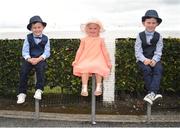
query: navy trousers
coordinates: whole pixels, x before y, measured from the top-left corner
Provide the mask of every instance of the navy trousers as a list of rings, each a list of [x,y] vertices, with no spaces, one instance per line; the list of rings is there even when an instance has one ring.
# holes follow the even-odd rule
[[[23,62],[20,73],[20,80],[19,93],[25,93],[26,95],[27,91],[27,85],[29,72],[34,68],[35,68],[36,75],[37,81],[36,85],[36,89],[40,89],[42,90],[44,89],[45,75],[45,69],[47,65],[46,61],[40,61],[38,64],[34,65],[33,65],[25,60],[23,60]]]
[[[139,67],[143,74],[143,78],[145,83],[145,88],[147,89],[148,93],[152,92],[157,93],[159,91],[161,78],[162,76],[163,69],[162,65],[160,61],[156,63],[157,64],[153,67],[152,67],[148,65],[143,65],[145,64],[139,61],[137,62],[139,63],[137,63]]]

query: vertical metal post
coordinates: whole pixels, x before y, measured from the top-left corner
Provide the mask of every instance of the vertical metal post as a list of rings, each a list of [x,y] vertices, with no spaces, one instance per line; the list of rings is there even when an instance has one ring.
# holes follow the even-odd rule
[[[147,122],[150,122],[151,118],[151,104],[149,103],[147,103]]]
[[[37,119],[38,121],[39,117],[39,100],[37,99],[35,99],[35,119]],[[36,73],[35,71],[34,78],[34,85],[36,86],[37,79],[36,74]]]
[[[37,99],[35,99],[35,119],[37,119],[38,121],[39,117],[39,100]]]
[[[92,102],[91,106],[92,104],[91,111],[91,120],[93,125],[97,124],[96,123],[95,119],[96,121],[96,114],[95,116],[96,112],[96,95],[95,97],[94,93],[96,86],[96,78],[94,73],[92,76]]]

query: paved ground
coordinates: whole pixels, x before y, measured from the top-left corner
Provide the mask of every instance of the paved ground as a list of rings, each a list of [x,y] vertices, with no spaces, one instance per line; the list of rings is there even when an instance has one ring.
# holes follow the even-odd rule
[[[148,123],[146,119],[148,119],[143,115],[139,116],[133,115],[98,115],[96,116],[96,120],[97,124],[96,125],[92,125],[90,120],[92,116],[85,114],[66,114],[46,113],[40,113],[40,117],[38,121],[34,118],[35,116],[33,112],[12,111],[10,111],[0,110],[0,127],[180,127],[180,115],[152,115],[152,118],[150,123]]]
[[[174,122],[155,122],[151,123],[133,122],[99,122],[98,121],[96,125],[92,125],[90,122],[86,121],[67,121],[49,120],[37,120],[29,119],[11,118],[6,118],[0,117],[0,127],[179,127],[180,125],[180,123]]]

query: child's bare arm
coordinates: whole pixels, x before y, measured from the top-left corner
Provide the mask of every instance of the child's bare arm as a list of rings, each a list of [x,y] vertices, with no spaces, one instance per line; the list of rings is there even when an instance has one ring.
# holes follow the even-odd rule
[[[81,40],[80,45],[77,51],[75,59],[72,64],[73,65],[75,65],[79,59],[83,51],[84,47],[84,42],[85,41]]]
[[[104,56],[107,64],[110,69],[111,69],[112,66],[110,57],[108,52],[105,46],[105,43],[103,39],[101,43],[101,48]]]

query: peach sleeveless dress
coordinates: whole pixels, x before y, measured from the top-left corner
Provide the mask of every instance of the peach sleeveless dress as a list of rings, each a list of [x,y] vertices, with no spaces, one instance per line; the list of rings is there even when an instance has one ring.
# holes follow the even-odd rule
[[[83,73],[89,73],[90,75],[93,73],[99,74],[100,75],[104,77],[106,77],[108,76],[110,72],[110,68],[112,67],[110,60],[109,55],[105,47],[105,45],[104,40],[100,37],[84,37],[86,38],[82,38],[80,44],[78,51],[77,51],[75,59],[72,65],[73,65],[73,74],[80,77],[82,74]]]

